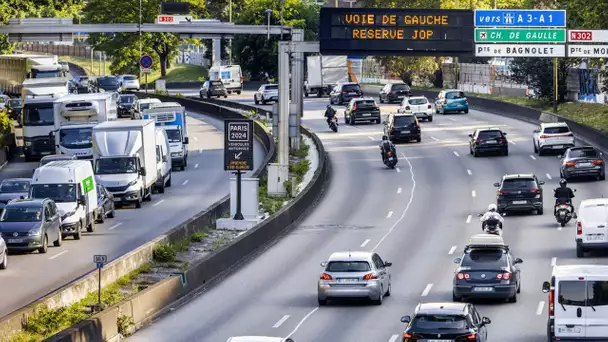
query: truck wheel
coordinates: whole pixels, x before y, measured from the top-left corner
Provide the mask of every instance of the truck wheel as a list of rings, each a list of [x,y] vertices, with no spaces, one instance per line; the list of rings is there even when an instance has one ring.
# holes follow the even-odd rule
[[[241,91],[236,91],[236,94],[239,95],[241,94]]]
[[[103,208],[101,208],[99,212],[99,215],[96,221],[97,221],[97,223],[103,224],[105,221],[105,212]]]
[[[76,229],[76,233],[73,235],[74,239],[75,240],[79,240],[81,239],[82,229],[82,224],[83,223],[79,222]]]
[[[158,189],[158,192],[162,194],[163,193],[165,193],[165,183],[164,178],[162,181],[161,179],[161,184]]]
[[[90,223],[87,227],[87,232],[91,233],[95,231],[96,226],[95,221],[93,218],[90,222]]]
[[[141,198],[139,199],[135,202],[135,207],[139,209],[140,208],[142,207],[142,200]]]
[[[148,190],[148,195],[149,196],[145,197],[145,201],[151,202],[152,200],[152,185]]]

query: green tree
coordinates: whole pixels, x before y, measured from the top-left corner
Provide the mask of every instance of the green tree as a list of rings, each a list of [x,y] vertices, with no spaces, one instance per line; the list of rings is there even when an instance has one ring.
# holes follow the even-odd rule
[[[112,56],[113,60],[110,69],[112,73],[138,73],[138,68],[140,40],[138,33],[122,33],[106,34],[99,33],[90,35],[89,41],[97,50],[101,50]],[[84,21],[88,23],[139,23],[139,7],[132,2],[121,0],[89,0],[83,11]],[[175,56],[180,40],[177,34],[170,33],[141,33],[141,44],[142,54],[158,55],[154,60],[154,68],[160,68],[161,76],[165,76],[171,60]],[[159,13],[161,0],[142,0],[142,23],[153,23]],[[191,15],[195,18],[205,18],[208,14],[205,5],[205,0],[189,0]]]
[[[554,97],[554,83],[553,62],[553,58],[515,58],[511,64],[512,80],[520,84],[526,84],[532,89],[539,98],[544,99],[550,102]],[[567,78],[569,69],[571,66],[571,61],[567,59],[558,59],[558,98],[559,102],[564,102],[567,91]]]

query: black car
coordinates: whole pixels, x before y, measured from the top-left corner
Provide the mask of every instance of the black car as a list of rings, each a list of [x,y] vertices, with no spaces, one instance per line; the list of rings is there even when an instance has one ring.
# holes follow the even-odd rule
[[[330,94],[330,104],[338,104],[338,105],[346,103],[350,103],[351,100],[355,98],[359,98],[363,96],[362,90],[359,84],[355,83],[343,83],[337,85]]]
[[[200,98],[208,98],[215,97],[219,98],[222,97],[227,98],[227,91],[222,81],[220,80],[216,80],[214,81],[205,81],[200,90],[199,94]]]
[[[20,199],[9,202],[0,216],[0,230],[2,237],[5,241],[9,250],[24,251],[30,251],[38,250],[39,253],[47,253],[49,241],[52,241],[54,246],[61,246],[62,242],[62,236],[60,228],[60,216],[54,201],[48,199]]]
[[[115,214],[115,208],[113,195],[109,192],[107,190],[103,185],[99,184],[97,185],[98,203],[98,210],[96,214],[96,223],[104,223],[106,217],[109,218],[114,218]]]
[[[99,90],[103,90],[106,92],[118,92],[120,89],[120,83],[118,77],[112,76],[99,76],[95,81],[95,87]]]
[[[380,123],[381,121],[381,112],[379,107],[373,98],[370,97],[366,98],[360,98],[352,99],[346,107],[344,114],[344,119],[346,124],[354,125],[356,122],[360,122],[362,121]]]
[[[453,284],[453,301],[457,302],[467,298],[500,299],[505,299],[510,302],[517,302],[517,293],[520,293],[521,285],[521,272],[518,265],[523,262],[521,259],[513,257],[508,246],[498,246],[494,245],[486,246],[474,245],[465,247],[464,255],[460,258],[455,259],[454,262],[459,265],[455,273]]]
[[[499,153],[505,156],[508,156],[508,142],[506,136],[508,134],[497,128],[488,128],[486,129],[477,129],[471,134],[469,134],[469,138],[470,154],[476,157],[483,153]]]
[[[403,83],[389,83],[383,87],[379,93],[379,97],[380,103],[388,102],[389,103],[396,102],[400,102],[406,97],[411,96],[411,89],[407,84]]]
[[[602,157],[603,153],[592,147],[587,146],[585,147],[574,147],[567,149],[561,161],[560,173],[560,177],[567,180],[576,177],[585,177],[590,176],[595,177],[600,180],[605,180],[605,164]]]
[[[481,317],[474,305],[467,303],[434,302],[436,303],[422,303],[418,304],[415,310],[413,318],[410,315],[401,317],[401,322],[406,323],[407,326],[403,333],[402,342],[425,341],[449,341],[462,342],[466,341],[483,342],[487,342],[488,338],[487,325],[491,324],[490,318],[485,317]]]
[[[538,215],[543,215],[543,190],[541,186],[545,184],[544,180],[540,182],[534,174],[512,174],[503,176],[501,183],[495,183],[494,186],[498,188],[497,195],[497,208],[499,213],[505,213],[509,211],[536,211]]]
[[[118,117],[127,117],[132,118],[134,113],[134,106],[135,102],[138,98],[132,94],[121,94],[118,99],[117,107],[118,111]]]
[[[21,198],[19,197],[27,198],[28,196],[31,183],[31,178],[12,178],[3,180],[0,184],[0,210],[11,200]]]
[[[7,112],[10,118],[19,122],[22,108],[22,103],[20,98],[12,98],[8,100],[6,104]]]
[[[414,114],[391,113],[385,122],[384,133],[392,141],[408,140],[406,141],[415,140],[421,143],[421,131],[420,124],[417,118]]]

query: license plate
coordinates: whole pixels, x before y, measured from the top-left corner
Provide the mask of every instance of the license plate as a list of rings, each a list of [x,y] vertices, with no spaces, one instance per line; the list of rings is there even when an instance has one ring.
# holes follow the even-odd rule
[[[559,149],[563,148],[563,145],[555,145],[551,148],[555,149]]]
[[[485,144],[497,144],[498,142],[494,140],[489,140],[491,141],[485,141]]]
[[[353,283],[358,282],[358,279],[356,278],[344,278],[340,279],[336,279],[338,280],[338,283]]]
[[[476,292],[492,292],[494,289],[491,287],[475,287],[473,290]]]
[[[8,243],[22,243],[25,241],[22,239],[8,239]]]
[[[559,327],[558,330],[558,332],[565,333],[579,333],[581,332],[581,328],[579,327],[571,328],[563,327]]]
[[[372,115],[373,114],[362,114],[362,116],[368,117]]]
[[[402,134],[408,134],[411,132],[409,131],[401,131]]]
[[[49,155],[52,153],[50,152],[41,152],[41,155]]]
[[[604,240],[604,234],[591,234],[587,235],[587,241],[600,241]]]
[[[576,165],[578,167],[590,167],[593,165],[590,163],[581,163]]]
[[[357,95],[357,93],[355,92],[352,92],[348,93],[348,95]]]
[[[511,203],[516,204],[525,204],[528,202],[524,200],[525,201],[514,201]]]
[[[389,159],[389,161],[393,161],[393,157],[389,157],[388,161]]]
[[[426,113],[420,112],[415,114],[418,116],[422,116],[421,115],[423,116],[427,114]]]
[[[403,95],[399,95],[401,96],[398,96],[398,98],[402,99],[406,96]]]

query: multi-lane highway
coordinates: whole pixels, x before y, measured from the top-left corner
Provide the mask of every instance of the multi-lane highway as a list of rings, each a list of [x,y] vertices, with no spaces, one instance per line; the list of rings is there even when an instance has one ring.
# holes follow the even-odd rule
[[[189,112],[188,130],[190,137],[188,166],[185,171],[172,171],[172,187],[168,188],[164,194],[154,194],[151,202],[146,202],[141,209],[127,208],[117,210],[115,219],[109,219],[103,224],[97,224],[95,233],[85,233],[80,241],[66,239],[61,247],[50,247],[47,254],[9,255],[9,268],[0,272],[0,287],[1,317],[94,269],[92,259],[94,254],[105,254],[111,260],[159,236],[207,207],[228,194],[230,174],[223,170],[223,132],[223,122],[197,113]],[[0,179],[14,177],[31,177],[38,163],[9,163],[0,173]],[[265,151],[256,139],[254,153],[256,167],[261,164]]]
[[[328,99],[305,99],[304,124],[312,128],[322,140],[331,158],[333,173],[331,185],[321,203],[296,230],[218,285],[131,337],[130,341],[201,341],[220,342],[237,335],[290,336],[296,341],[359,341],[363,342],[398,341],[404,325],[398,321],[403,314],[410,314],[418,303],[426,301],[452,301],[452,281],[456,266],[452,260],[460,256],[470,236],[482,232],[477,216],[496,200],[494,184],[505,173],[534,173],[545,182],[544,215],[507,215],[503,237],[511,247],[515,256],[523,259],[521,293],[517,303],[476,302],[480,313],[492,319],[488,335],[490,341],[546,341],[547,296],[541,292],[542,283],[549,278],[552,264],[605,263],[601,255],[594,255],[583,260],[575,259],[574,223],[560,229],[551,214],[553,205],[552,192],[559,179],[558,159],[554,156],[539,157],[533,154],[532,141],[534,125],[474,110],[467,114],[437,115],[432,123],[422,122],[423,138],[421,143],[401,144],[396,148],[402,156],[396,170],[389,170],[381,163],[378,145],[381,137],[381,125],[348,126],[343,124],[342,109],[338,111],[341,123],[338,134],[330,132],[322,116]],[[333,252],[347,250],[375,251],[386,260],[392,261],[392,295],[380,306],[348,302],[318,308],[316,286],[321,270],[320,264]],[[508,157],[475,158],[469,154],[467,135],[477,127],[497,126],[509,133],[510,153]],[[605,182],[577,182],[570,185],[578,190],[575,205],[582,199],[603,196],[607,188]],[[241,102],[251,102],[252,93],[239,96]],[[383,113],[397,107],[382,105]]]

